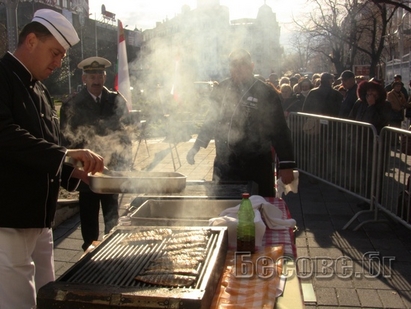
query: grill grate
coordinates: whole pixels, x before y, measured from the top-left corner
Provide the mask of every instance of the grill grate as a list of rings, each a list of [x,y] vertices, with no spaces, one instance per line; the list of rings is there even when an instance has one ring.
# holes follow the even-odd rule
[[[56,281],[48,283],[39,290],[37,297],[37,309],[61,308],[70,309],[86,308],[91,309],[118,309],[126,307],[130,309],[145,308],[175,308],[198,309],[209,308],[217,285],[223,269],[227,250],[228,236],[226,227],[165,227],[175,233],[186,232],[204,229],[210,231],[209,236],[205,243],[205,258],[198,268],[196,279],[189,287],[174,287],[149,284],[135,280],[136,276],[142,273],[152,260],[166,253],[166,245],[172,239],[172,235],[154,245],[142,244],[121,244],[123,240],[136,231],[155,229],[164,229],[164,226],[146,226],[142,227],[130,226],[119,226],[90,253],[86,255]]]
[[[71,273],[62,276],[59,281],[88,284],[94,284],[113,285],[125,287],[136,286],[147,286],[147,284],[138,281],[134,279],[137,275],[141,274],[151,261],[161,256],[166,252],[163,249],[169,240],[172,239],[173,235],[167,237],[159,243],[153,244],[125,245],[120,243],[133,234],[136,230],[135,226],[132,231],[118,229],[105,241],[105,245],[89,259],[83,263],[83,265]],[[219,234],[215,231],[213,232],[208,228],[203,229],[210,230],[210,234],[205,245],[205,259],[198,267],[198,276],[194,288],[199,288],[207,265],[211,258],[215,248],[216,248]],[[176,232],[186,231],[187,229],[178,228]],[[145,228],[140,230],[147,230]]]

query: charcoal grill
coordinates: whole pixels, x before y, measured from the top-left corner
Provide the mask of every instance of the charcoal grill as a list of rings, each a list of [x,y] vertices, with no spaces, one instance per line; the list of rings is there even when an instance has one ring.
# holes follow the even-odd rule
[[[128,236],[137,231],[157,229],[162,227],[155,226],[151,227],[117,226],[101,244],[79,261],[58,279],[54,282],[50,282],[39,290],[37,309],[64,308],[85,308],[89,309],[106,308],[209,308],[224,265],[227,249],[227,227],[168,227],[174,233],[204,229],[209,230],[210,234],[205,244],[206,252],[204,261],[200,264],[195,282],[189,286],[181,287],[170,287],[145,283],[135,280],[136,276],[142,273],[152,259],[164,254],[164,247],[168,239],[172,239],[172,235],[165,240],[152,244],[123,244]]]

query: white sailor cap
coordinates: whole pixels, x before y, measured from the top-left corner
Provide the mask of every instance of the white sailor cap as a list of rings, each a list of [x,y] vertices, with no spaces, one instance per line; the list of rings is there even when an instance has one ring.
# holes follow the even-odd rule
[[[104,58],[100,57],[90,57],[83,60],[79,63],[77,67],[81,69],[86,73],[99,73],[105,71],[105,67],[106,68],[111,66],[111,62],[108,60]]]
[[[32,22],[38,22],[45,26],[62,46],[66,50],[67,50],[74,45],[80,41],[77,33],[72,24],[61,14],[55,11],[48,9],[40,9],[35,12],[33,17]]]

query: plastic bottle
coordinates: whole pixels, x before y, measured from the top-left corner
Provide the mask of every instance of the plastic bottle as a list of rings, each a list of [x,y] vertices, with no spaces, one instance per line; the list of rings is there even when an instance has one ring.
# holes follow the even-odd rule
[[[252,207],[251,201],[249,199],[250,193],[242,193],[242,200],[239,208],[238,215],[237,238],[237,251],[245,251],[253,253],[255,252],[255,230],[254,215],[255,217],[254,211]]]

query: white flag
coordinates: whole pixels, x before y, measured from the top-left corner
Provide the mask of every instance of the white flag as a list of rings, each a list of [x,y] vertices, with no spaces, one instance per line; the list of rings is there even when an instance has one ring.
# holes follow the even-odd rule
[[[130,85],[128,63],[125,38],[124,30],[120,20],[118,20],[118,44],[117,67],[117,72],[114,83],[114,89],[119,92],[124,96],[127,101],[127,105],[129,110],[133,109],[132,108],[132,102]]]

